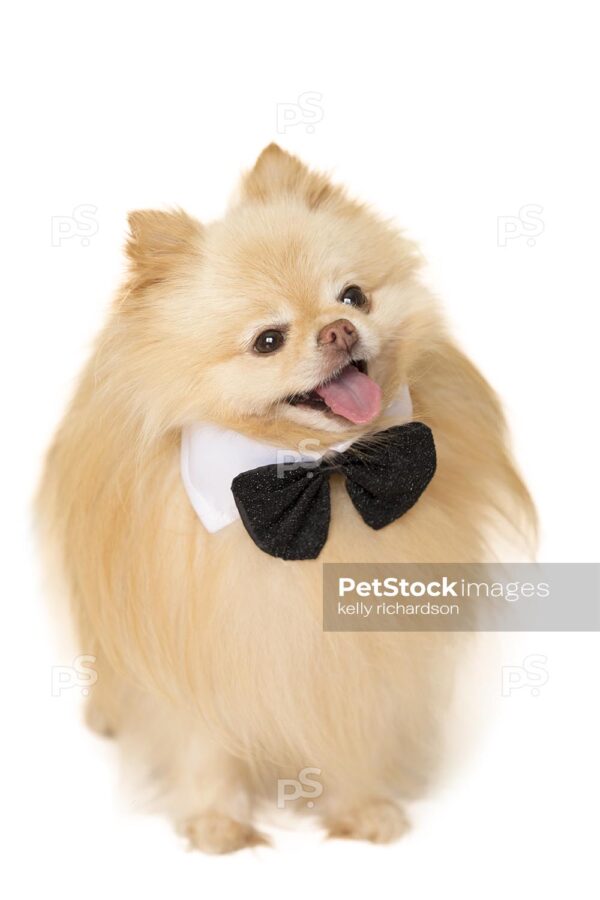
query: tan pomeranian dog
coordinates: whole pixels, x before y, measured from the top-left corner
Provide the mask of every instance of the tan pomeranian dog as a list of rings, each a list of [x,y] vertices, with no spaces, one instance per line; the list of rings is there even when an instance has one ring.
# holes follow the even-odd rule
[[[309,807],[331,835],[385,842],[398,838],[408,826],[404,803],[422,793],[438,771],[443,755],[444,716],[463,651],[461,635],[444,633],[353,633],[322,631],[322,571],[326,562],[483,562],[494,557],[490,536],[501,520],[523,532],[534,517],[530,499],[507,450],[505,422],[494,392],[449,337],[436,304],[419,279],[420,259],[413,245],[338,188],[275,145],[268,146],[246,177],[224,220],[204,226],[182,212],[141,211],[130,215],[129,272],[49,454],[38,505],[45,537],[60,567],[82,651],[96,657],[97,680],[88,702],[88,720],[94,728],[116,736],[135,765],[148,767],[161,781],[165,808],[193,846],[209,852],[227,852],[266,841],[256,826],[257,811],[276,804],[279,784],[319,782]],[[437,473],[411,509],[384,527],[370,527],[358,513],[339,472],[331,472],[329,528],[322,548],[306,555],[268,550],[251,534],[252,514],[238,515],[231,503],[231,477],[257,461],[254,450],[317,447],[325,454],[409,421],[422,422],[431,429],[437,453]],[[182,441],[194,458],[182,469]]]

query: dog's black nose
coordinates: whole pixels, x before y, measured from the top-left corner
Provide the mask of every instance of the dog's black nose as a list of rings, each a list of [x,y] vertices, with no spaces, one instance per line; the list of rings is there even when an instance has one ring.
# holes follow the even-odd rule
[[[348,351],[358,342],[358,334],[353,324],[348,319],[338,319],[322,328],[318,336],[318,343],[322,345],[330,345],[338,349]]]

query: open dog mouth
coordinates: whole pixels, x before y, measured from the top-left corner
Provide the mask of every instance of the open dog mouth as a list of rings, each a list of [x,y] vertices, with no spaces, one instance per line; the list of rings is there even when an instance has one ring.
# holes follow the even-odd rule
[[[299,406],[322,412],[329,415],[337,415],[355,424],[365,424],[371,421],[379,414],[381,407],[381,387],[368,376],[368,366],[366,360],[352,360],[347,365],[310,391],[288,397],[287,402],[294,406]]]

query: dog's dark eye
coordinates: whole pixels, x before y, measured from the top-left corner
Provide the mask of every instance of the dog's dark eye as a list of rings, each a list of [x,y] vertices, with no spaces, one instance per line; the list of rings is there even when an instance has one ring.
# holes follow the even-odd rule
[[[343,290],[338,299],[343,304],[357,308],[365,308],[368,304],[368,300],[361,288],[356,285],[350,285]]]
[[[260,334],[257,338],[254,344],[254,349],[260,353],[270,353],[279,349],[284,344],[284,335],[281,331],[273,330],[267,330]]]

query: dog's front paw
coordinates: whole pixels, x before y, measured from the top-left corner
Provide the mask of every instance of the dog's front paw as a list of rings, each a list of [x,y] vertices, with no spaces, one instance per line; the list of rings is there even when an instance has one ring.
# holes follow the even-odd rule
[[[85,709],[85,721],[88,728],[100,736],[110,738],[115,737],[117,730],[116,724],[106,713],[97,702],[90,698]]]
[[[223,854],[254,846],[266,846],[270,844],[268,838],[248,824],[240,822],[226,815],[216,812],[207,812],[188,820],[182,825],[180,831],[188,839],[190,848],[200,850],[206,853]]]
[[[405,834],[410,828],[410,823],[403,809],[391,801],[381,800],[372,800],[331,818],[326,822],[329,837],[360,840],[364,840],[379,844],[390,843],[397,840]]]

